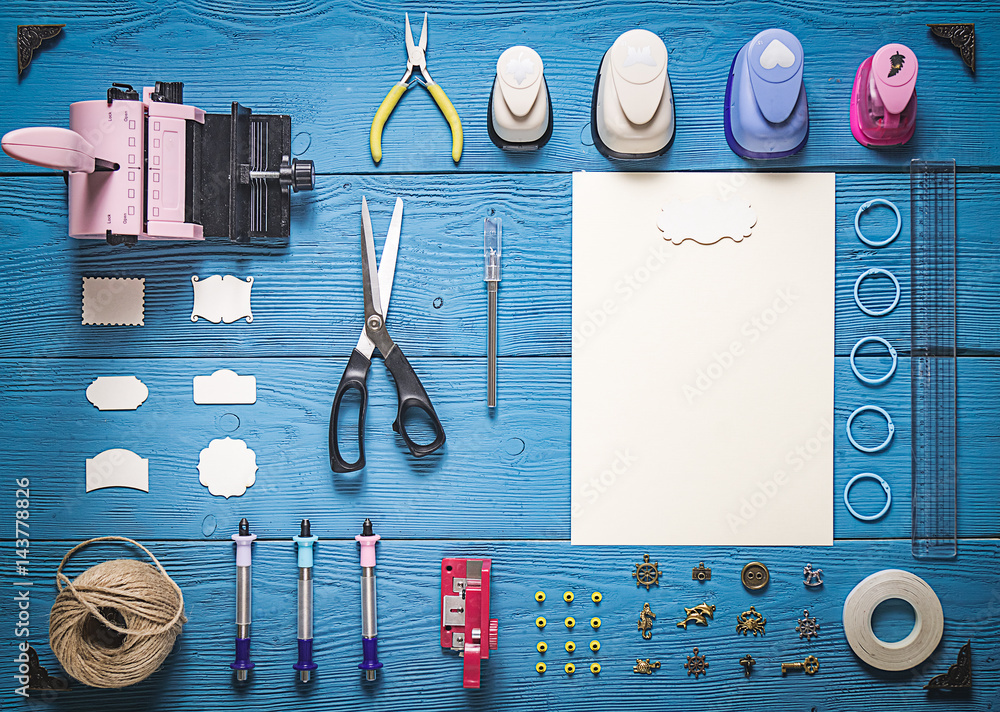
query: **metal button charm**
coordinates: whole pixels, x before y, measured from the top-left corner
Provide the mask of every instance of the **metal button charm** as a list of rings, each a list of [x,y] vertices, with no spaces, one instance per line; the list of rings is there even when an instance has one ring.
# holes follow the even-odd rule
[[[766,586],[769,581],[769,572],[766,566],[759,562],[750,562],[743,567],[741,574],[741,579],[744,586],[750,590],[757,590]]]

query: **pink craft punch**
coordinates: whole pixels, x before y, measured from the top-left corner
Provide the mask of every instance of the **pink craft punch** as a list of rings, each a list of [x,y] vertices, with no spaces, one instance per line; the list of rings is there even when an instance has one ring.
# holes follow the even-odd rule
[[[906,143],[913,136],[915,129],[917,106],[915,87],[918,71],[918,61],[916,56],[907,46],[897,43],[892,43],[884,46],[859,66],[853,86],[850,115],[852,133],[858,142],[867,147],[900,145]]]
[[[491,559],[444,558],[441,567],[441,647],[458,652],[463,658],[463,688],[480,689],[481,671],[481,661],[489,658],[490,651],[498,648],[498,621],[489,617]]]
[[[2,137],[2,150],[19,161],[67,172],[69,231],[71,237],[105,239],[111,244],[134,245],[137,240],[188,239],[228,236],[232,242],[247,242],[252,237],[288,237],[290,219],[290,191],[312,190],[315,175],[312,161],[291,159],[291,121],[289,116],[257,114],[233,101],[230,114],[211,114],[183,103],[181,82],[156,82],[155,87],[145,87],[142,96],[128,84],[115,84],[107,91],[107,100],[82,101],[70,104],[70,128],[36,127],[14,130]]]

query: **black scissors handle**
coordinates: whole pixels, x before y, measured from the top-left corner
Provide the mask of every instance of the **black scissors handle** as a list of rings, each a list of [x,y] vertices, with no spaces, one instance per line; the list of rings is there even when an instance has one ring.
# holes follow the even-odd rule
[[[397,417],[392,426],[395,431],[401,435],[412,455],[419,458],[430,454],[439,449],[445,442],[445,433],[429,397],[405,356],[394,343],[384,358],[386,366],[392,375],[397,389],[398,408]],[[415,442],[409,437],[406,431],[405,421],[408,413],[415,409],[422,411],[428,416],[435,436],[433,441],[423,445]]]
[[[367,389],[367,377],[371,363],[370,359],[356,349],[352,353],[337,389],[333,403],[329,428],[329,454],[331,467],[334,472],[341,473],[354,472],[365,467],[364,439],[365,421],[368,394]],[[343,398],[352,390],[357,390],[361,398],[358,421],[358,460],[352,463],[345,461],[340,452],[338,440],[338,430],[339,412]]]

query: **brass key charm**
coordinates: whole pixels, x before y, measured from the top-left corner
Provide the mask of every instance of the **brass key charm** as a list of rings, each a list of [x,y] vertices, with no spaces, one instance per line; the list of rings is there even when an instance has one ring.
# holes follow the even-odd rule
[[[783,675],[790,671],[796,671],[803,670],[806,674],[811,675],[815,674],[819,668],[819,660],[814,656],[809,654],[802,663],[781,663],[781,673]]]

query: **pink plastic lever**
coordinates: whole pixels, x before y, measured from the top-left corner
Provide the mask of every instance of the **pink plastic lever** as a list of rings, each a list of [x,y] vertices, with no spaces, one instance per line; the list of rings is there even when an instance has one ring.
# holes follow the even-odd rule
[[[95,169],[95,147],[79,134],[69,129],[53,127],[28,127],[9,132],[2,138],[2,149],[11,157],[26,163],[56,170],[81,173],[93,173]]]

